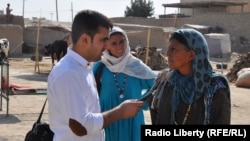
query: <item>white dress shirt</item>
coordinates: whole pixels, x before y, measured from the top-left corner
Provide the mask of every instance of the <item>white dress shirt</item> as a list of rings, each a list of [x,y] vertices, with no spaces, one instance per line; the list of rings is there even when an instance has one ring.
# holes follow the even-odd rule
[[[47,91],[48,103],[48,109],[49,121],[50,127],[54,133],[54,141],[104,141],[104,130],[102,129],[103,123],[103,117],[100,112],[100,108],[98,94],[92,70],[90,65],[85,59],[75,52],[72,49],[68,48],[67,54],[55,65],[49,75],[48,80],[48,87]],[[87,135],[80,137],[74,134],[69,127],[69,118],[73,118],[82,124],[87,130]]]

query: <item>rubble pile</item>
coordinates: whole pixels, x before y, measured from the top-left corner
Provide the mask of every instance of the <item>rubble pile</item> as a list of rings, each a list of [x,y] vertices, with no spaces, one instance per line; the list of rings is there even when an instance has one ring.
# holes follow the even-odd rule
[[[233,66],[230,70],[228,74],[227,72],[227,75],[226,75],[229,81],[230,82],[234,82],[236,81],[238,77],[237,74],[241,69],[245,68],[249,68],[250,66],[250,52],[249,52],[245,54],[243,54],[238,56],[238,58],[235,62]]]
[[[148,56],[145,55],[147,55],[147,48],[145,47],[139,47],[141,48],[137,48],[136,53],[134,55],[138,58],[140,59],[145,63],[152,69],[155,70],[159,70],[164,69],[168,66],[167,64],[167,60],[165,56],[165,55],[162,54],[160,50],[159,52],[157,49],[157,47],[149,47],[148,50],[149,48],[148,52]],[[147,56],[147,61],[146,63],[146,58]]]

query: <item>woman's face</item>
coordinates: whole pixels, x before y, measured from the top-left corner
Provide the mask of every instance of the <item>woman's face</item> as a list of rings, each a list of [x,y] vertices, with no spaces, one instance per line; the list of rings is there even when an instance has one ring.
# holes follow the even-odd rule
[[[108,48],[109,51],[111,55],[118,58],[122,56],[123,56],[124,53],[126,49],[126,41],[124,36],[120,33],[115,33],[111,35],[109,39]]]
[[[190,74],[192,65],[192,60],[193,60],[195,55],[194,51],[191,50],[187,51],[185,46],[179,42],[175,39],[171,39],[173,40],[170,40],[170,44],[167,51],[167,55],[166,53],[168,60],[168,67],[171,69],[175,69],[177,70],[184,75],[186,74],[186,75]]]

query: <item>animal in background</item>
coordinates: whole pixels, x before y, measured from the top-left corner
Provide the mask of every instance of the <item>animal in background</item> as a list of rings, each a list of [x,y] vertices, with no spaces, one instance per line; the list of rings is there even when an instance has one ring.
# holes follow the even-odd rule
[[[9,40],[6,38],[1,38],[0,41],[0,53],[1,57],[0,58],[1,60],[0,61],[4,61],[2,60],[7,61],[8,60],[9,46]]]
[[[52,66],[56,65],[55,64],[55,61],[54,61],[56,58],[57,62],[67,53],[67,49],[68,45],[67,41],[63,40],[57,40],[55,41],[51,44],[49,44],[44,47],[45,49],[45,54],[51,55],[52,62]]]

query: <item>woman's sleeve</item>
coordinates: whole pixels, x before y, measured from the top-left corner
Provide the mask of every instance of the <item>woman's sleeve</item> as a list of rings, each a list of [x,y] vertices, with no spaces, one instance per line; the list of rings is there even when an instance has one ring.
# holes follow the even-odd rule
[[[221,88],[217,90],[213,97],[211,109],[211,113],[210,124],[223,124],[227,125],[230,124],[231,120],[231,106],[230,97],[228,95],[227,90],[228,92],[227,88]]]

